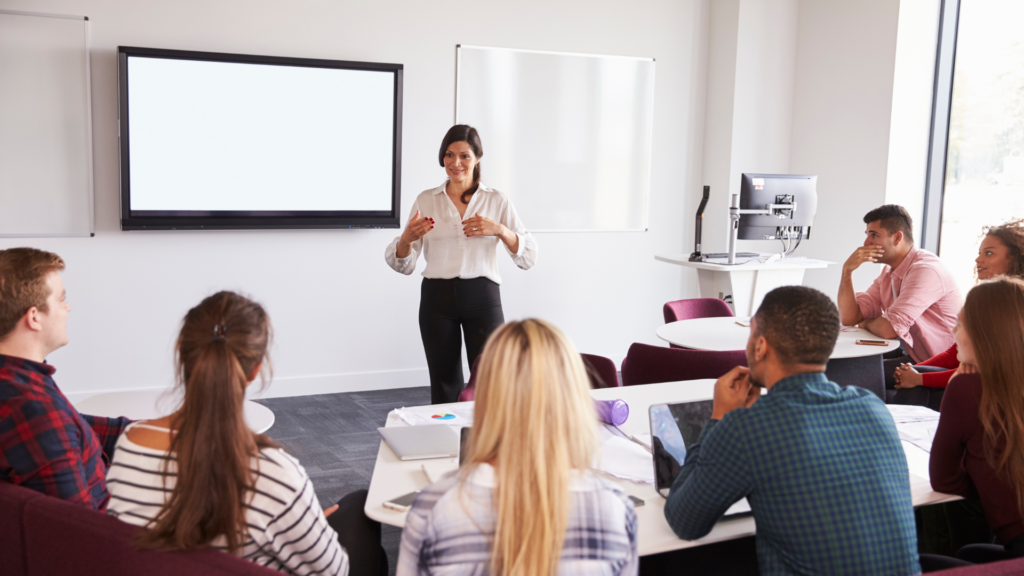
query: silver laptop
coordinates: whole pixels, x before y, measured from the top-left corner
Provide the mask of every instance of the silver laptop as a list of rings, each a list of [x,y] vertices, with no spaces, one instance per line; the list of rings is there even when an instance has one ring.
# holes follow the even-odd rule
[[[460,435],[457,429],[446,424],[437,425],[382,427],[377,429],[392,451],[403,461],[410,460],[434,458],[455,457],[459,454]]]
[[[687,454],[687,449],[697,441],[707,420],[711,417],[713,410],[713,401],[707,400],[680,403],[652,405],[649,409],[652,451],[653,455],[656,491],[664,497],[668,497],[671,487],[678,476]],[[750,505],[745,498],[733,504],[725,513],[725,517],[751,513]]]

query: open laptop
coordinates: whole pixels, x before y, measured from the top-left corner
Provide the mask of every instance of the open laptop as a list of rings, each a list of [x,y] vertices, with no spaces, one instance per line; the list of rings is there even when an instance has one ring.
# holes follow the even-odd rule
[[[393,452],[403,461],[410,460],[434,458],[454,457],[458,455],[460,435],[456,428],[443,424],[437,425],[381,427],[377,429]]]
[[[712,416],[713,404],[711,400],[678,403],[652,405],[649,410],[651,437],[656,489],[659,494],[667,498],[671,487],[678,476],[686,457],[687,449],[697,441],[707,420]],[[733,504],[725,513],[725,517],[751,513],[750,505],[745,498]]]

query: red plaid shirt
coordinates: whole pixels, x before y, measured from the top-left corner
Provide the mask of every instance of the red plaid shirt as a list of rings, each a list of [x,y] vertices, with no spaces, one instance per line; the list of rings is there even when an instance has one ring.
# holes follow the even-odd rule
[[[118,437],[131,420],[81,415],[70,404],[51,377],[56,369],[49,365],[15,357],[0,355],[0,479],[100,511],[105,510],[109,497],[105,484],[106,471]]]

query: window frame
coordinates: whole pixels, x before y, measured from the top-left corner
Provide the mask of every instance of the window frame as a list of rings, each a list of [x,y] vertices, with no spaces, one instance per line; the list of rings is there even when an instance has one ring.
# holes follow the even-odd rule
[[[939,253],[940,244],[950,123],[960,5],[960,0],[941,0],[933,91],[932,111],[924,195],[924,212],[922,216],[921,246],[935,254]]]

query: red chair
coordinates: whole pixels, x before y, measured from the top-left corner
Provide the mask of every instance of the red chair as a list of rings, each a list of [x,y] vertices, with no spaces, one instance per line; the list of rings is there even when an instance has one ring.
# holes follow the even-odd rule
[[[633,343],[622,363],[622,385],[626,386],[655,383],[717,378],[723,375],[736,366],[747,366],[745,351],[704,351],[674,348],[667,348],[638,343]]]
[[[665,323],[698,318],[727,317],[733,317],[734,314],[729,306],[722,300],[715,298],[697,298],[680,300],[669,302],[663,306],[663,312]]]
[[[613,361],[605,357],[588,354],[580,354],[587,370],[590,383],[592,389],[622,386],[619,382],[617,369]],[[458,397],[458,402],[470,401],[474,400],[476,376],[478,370],[480,357],[476,358],[471,368],[469,381]]]

